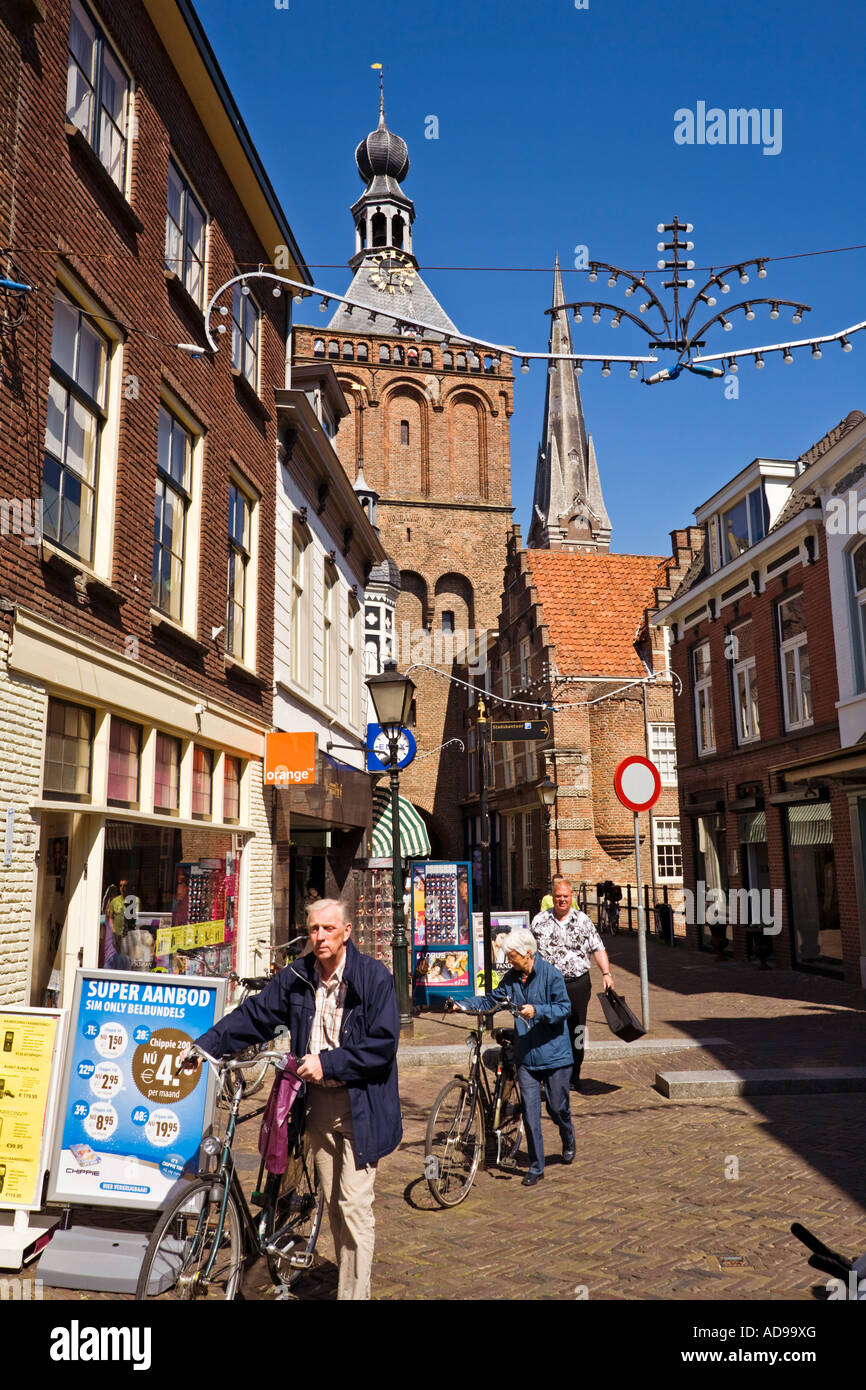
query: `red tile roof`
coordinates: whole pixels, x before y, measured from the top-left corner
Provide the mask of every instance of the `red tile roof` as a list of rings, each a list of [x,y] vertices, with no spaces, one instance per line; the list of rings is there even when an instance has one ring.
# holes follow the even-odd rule
[[[633,675],[638,678],[647,674],[633,646],[646,607],[654,605],[654,586],[658,583],[665,557],[621,554],[578,555],[546,550],[529,550],[526,555],[555,652],[556,668],[561,675],[614,676]]]

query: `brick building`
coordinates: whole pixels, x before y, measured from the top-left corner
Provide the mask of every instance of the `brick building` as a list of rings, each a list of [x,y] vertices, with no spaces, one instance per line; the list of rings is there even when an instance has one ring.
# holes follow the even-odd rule
[[[649,624],[649,617],[685,574],[700,536],[691,530],[674,533],[672,557],[610,554],[611,523],[604,502],[594,447],[585,427],[576,366],[559,359],[549,369],[528,549],[524,549],[516,525],[509,536],[502,603],[487,682],[492,719],[548,718],[551,737],[545,742],[494,743],[494,782],[490,797],[494,846],[493,899],[502,906],[535,912],[553,871],[564,871],[573,881],[635,883],[633,819],[614,796],[613,775],[617,763],[630,752],[651,757],[662,770],[663,792],[652,813],[641,818],[643,881],[675,891],[681,883],[672,693],[663,638]],[[480,840],[478,748],[472,707],[466,710],[470,756],[464,813],[466,844],[473,849]],[[572,348],[558,263],[554,277],[550,353],[569,354]],[[556,785],[556,799],[548,826],[538,795],[538,784],[547,776]]]
[[[695,896],[688,929],[694,943],[774,962],[860,981],[862,951],[852,856],[852,790],[833,771],[840,745],[837,670],[824,518],[810,481],[828,455],[844,453],[846,437],[862,425],[863,416],[856,411],[796,460],[754,459],[695,512],[705,542],[688,575],[655,621],[671,631],[671,665],[681,686],[676,712],[685,887]]]
[[[355,275],[345,297],[358,307],[340,305],[325,328],[295,327],[294,360],[303,363],[330,360],[350,402],[351,414],[334,441],[349,478],[355,482],[362,453],[367,484],[377,495],[381,540],[401,578],[392,649],[402,670],[411,665],[417,686],[415,732],[420,753],[435,750],[449,738],[463,735],[464,702],[447,680],[422,668],[426,664],[448,672],[472,633],[496,627],[508,530],[511,521],[509,423],[513,408],[513,381],[510,357],[479,354],[464,340],[423,280],[413,248],[414,205],[401,188],[410,164],[405,142],[387,129],[382,100],[378,127],[358,147],[355,157],[365,190],[353,207],[356,250],[349,263]],[[454,746],[412,763],[401,775],[401,790],[425,813],[435,855],[455,856],[463,850],[458,805],[463,787],[465,756]],[[373,604],[370,616],[378,623],[380,610]],[[369,631],[371,647],[379,632]]]
[[[276,244],[289,247],[293,277],[309,282],[309,273],[192,8],[186,1],[64,0],[48,7],[23,0],[0,13],[0,241],[31,292],[2,302],[3,541],[0,551],[0,705],[4,730],[0,782],[7,846],[0,897],[0,1001],[68,1000],[75,967],[100,964],[112,945],[110,927],[138,921],[123,937],[125,955],[193,973],[265,961],[271,929],[271,849],[261,764],[265,731],[272,725],[274,552],[277,427],[273,388],[285,385],[286,300],[237,292],[226,299],[224,352],[195,359],[176,344],[204,342],[203,304],[239,267],[270,261]],[[115,913],[109,906],[125,879],[127,900]]]

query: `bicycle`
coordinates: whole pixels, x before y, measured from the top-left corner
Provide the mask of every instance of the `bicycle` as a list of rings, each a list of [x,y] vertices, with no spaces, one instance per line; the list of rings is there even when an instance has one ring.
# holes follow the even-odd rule
[[[272,949],[271,973],[267,976],[253,977],[240,977],[233,971],[226,977],[230,984],[241,986],[241,993],[236,1005],[241,1006],[251,994],[262,991],[281,967],[276,966],[276,954],[279,950],[285,954],[287,964],[297,958],[297,953],[292,950],[300,943],[306,943],[306,936],[296,936],[289,941]],[[269,1063],[262,1060],[262,1053],[259,1045],[253,1044],[238,1054],[239,1060],[258,1063],[246,1069],[248,1074],[244,1078],[245,1092],[247,1096],[255,1095],[261,1088],[267,1075]],[[276,1038],[269,1046],[275,1046],[279,1051],[281,1039]]]
[[[466,1038],[471,1050],[468,1077],[457,1075],[442,1089],[431,1110],[426,1130],[425,1175],[431,1194],[441,1206],[452,1207],[463,1201],[469,1193],[481,1160],[483,1146],[495,1138],[496,1148],[492,1165],[507,1170],[515,1170],[523,1129],[522,1105],[513,1052],[514,1028],[500,1028],[493,1031],[497,1047],[482,1050],[484,1012],[477,1012],[477,1025]],[[502,1006],[516,1016],[520,1010],[510,1002]],[[488,1070],[496,1075],[492,1087],[487,1074]]]
[[[265,1257],[271,1277],[282,1297],[311,1264],[323,1216],[324,1198],[302,1140],[290,1138],[288,1165],[285,1174],[265,1174],[263,1161],[250,1203],[262,1209],[257,1217],[250,1210],[237,1174],[232,1149],[245,1084],[237,1076],[225,1136],[206,1136],[201,1147],[209,1158],[220,1157],[215,1171],[202,1170],[171,1197],[148,1241],[136,1288],[135,1299],[194,1300],[198,1299],[227,1300],[238,1298],[247,1257]],[[234,1058],[218,1061],[194,1045],[191,1055],[197,1053],[216,1069],[220,1087],[251,1063]],[[291,1059],[283,1052],[266,1053],[268,1065],[281,1070]]]
[[[798,1222],[793,1222],[790,1228],[792,1234],[812,1252],[808,1261],[809,1266],[832,1276],[835,1283],[824,1288],[817,1296],[836,1299],[842,1297],[856,1301],[866,1301],[866,1253],[853,1259],[832,1250]]]
[[[613,900],[605,898],[600,904],[598,930],[601,935],[609,928],[613,936],[619,935],[619,903]]]

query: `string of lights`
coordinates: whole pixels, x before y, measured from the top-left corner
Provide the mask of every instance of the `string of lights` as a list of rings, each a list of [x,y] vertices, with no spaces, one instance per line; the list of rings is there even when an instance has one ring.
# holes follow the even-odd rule
[[[491,703],[497,703],[511,707],[554,713],[591,706],[614,698],[632,688],[656,683],[671,676],[669,671],[655,673],[626,683],[615,690],[589,700],[564,702],[553,700],[539,703],[507,697],[482,689],[467,681],[426,663],[414,662],[406,670],[407,677],[413,670],[422,669],[473,692],[477,696]],[[616,678],[575,676],[571,677],[555,677],[555,681],[593,682]]]

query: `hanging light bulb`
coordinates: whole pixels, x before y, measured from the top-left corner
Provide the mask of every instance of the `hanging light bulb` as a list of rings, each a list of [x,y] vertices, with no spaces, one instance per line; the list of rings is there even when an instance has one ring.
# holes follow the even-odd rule
[[[841,342],[842,351],[847,353],[852,351],[852,344],[846,337],[842,337]]]
[[[221,324],[217,326],[217,332],[220,334],[225,334],[227,330],[225,325]]]
[[[682,229],[687,235],[694,231],[694,226],[690,223],[686,223]]]
[[[730,291],[730,285],[725,282],[718,280],[719,287],[722,294],[728,294]]]
[[[691,241],[686,241],[684,244],[684,248],[688,251],[694,250],[694,243]]]
[[[657,251],[662,252],[666,250],[667,246],[664,241],[660,241],[657,245]]]
[[[661,223],[657,224],[657,233],[661,234],[666,231],[666,225]]]
[[[577,376],[583,375],[583,363],[581,359],[577,359],[575,366],[575,372]]]
[[[228,314],[228,310],[226,306],[220,306],[219,313],[224,316]]]
[[[529,363],[527,358],[523,358],[521,368],[521,372],[524,374],[528,374],[530,370]]]
[[[580,323],[583,321],[583,317],[581,311],[579,307],[575,307],[573,316],[575,323]]]
[[[651,302],[647,301],[639,306],[639,313],[644,314],[649,310],[651,306]]]
[[[617,282],[617,273],[612,273],[609,278],[608,282],[608,286],[611,288],[615,287]]]
[[[694,288],[696,282],[692,279],[688,279],[684,282],[684,287],[689,289]]]
[[[323,313],[327,311],[329,304],[329,300],[326,298],[322,298],[319,308],[319,311]]]
[[[713,307],[717,302],[716,296],[711,295],[702,297],[705,298],[706,302],[709,307]]]
[[[549,361],[548,372],[549,377],[555,376],[556,372],[556,366],[553,361]]]
[[[793,355],[790,350],[786,348],[783,355],[783,362],[785,365],[789,365],[794,362]]]
[[[635,291],[635,285],[633,281],[626,287],[625,292],[625,297],[632,297]]]
[[[822,350],[818,344],[812,344],[812,355],[813,359],[820,359],[822,356]]]
[[[739,367],[737,361],[733,359],[729,359],[728,365],[728,369],[731,373],[735,374],[739,372]]]
[[[282,290],[279,285],[275,285],[273,289],[272,294],[274,298],[280,298],[282,294]]]
[[[244,296],[249,296],[250,292],[249,284],[243,283],[241,286],[241,294]]]
[[[620,325],[622,316],[621,313],[618,312],[612,320],[610,325],[612,328],[616,328]]]
[[[748,273],[745,270],[743,266],[737,268],[739,272],[740,283],[744,284],[748,283],[749,279]]]
[[[596,323],[600,322],[601,316],[599,307],[595,305],[594,310],[592,317],[592,322]]]
[[[758,267],[757,272],[758,278],[766,278],[767,274],[764,261],[758,261]]]
[[[732,323],[728,320],[723,317],[720,320],[720,321],[724,331],[730,331],[732,328]]]
[[[293,299],[295,303],[302,303],[304,296],[301,292],[297,292],[293,295]]]
[[[666,269],[666,263],[663,259],[657,260],[657,269],[662,270]]]
[[[604,377],[609,377],[611,372],[610,363],[606,361],[603,364],[601,374]]]
[[[588,278],[591,283],[595,283],[598,277],[597,274],[597,270],[591,267]]]
[[[765,363],[763,357],[761,353],[755,353],[755,365],[757,369],[762,369],[765,367]]]
[[[629,372],[629,377],[633,379],[637,377],[638,373],[637,364],[632,361]]]
[[[770,319],[775,320],[779,318],[779,304],[775,302],[771,304],[770,316],[769,314]]]
[[[749,321],[753,321],[755,317],[755,313],[748,302],[744,305],[745,311],[745,318]]]
[[[796,325],[802,323],[802,312],[798,309],[794,314],[792,318],[792,323]]]

